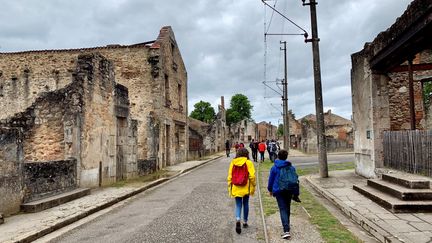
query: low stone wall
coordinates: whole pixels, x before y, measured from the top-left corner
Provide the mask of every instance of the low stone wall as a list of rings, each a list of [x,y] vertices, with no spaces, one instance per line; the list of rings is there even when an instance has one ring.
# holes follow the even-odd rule
[[[19,131],[19,129],[11,128],[0,128],[0,212],[5,214],[5,216],[18,212],[22,196],[22,186],[21,167],[23,158],[22,139],[22,135]]]
[[[70,160],[65,160],[42,162],[27,162],[23,164],[24,188],[25,193],[24,198],[24,202],[28,202],[36,200],[74,189],[77,187],[77,163],[75,159],[68,159]]]
[[[157,163],[156,159],[149,159],[145,160],[137,160],[138,172],[139,176],[141,176],[153,173],[154,172],[157,170]]]

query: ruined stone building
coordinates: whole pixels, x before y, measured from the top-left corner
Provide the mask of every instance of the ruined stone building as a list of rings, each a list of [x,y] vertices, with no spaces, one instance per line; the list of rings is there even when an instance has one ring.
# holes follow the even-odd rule
[[[188,159],[190,160],[195,159],[218,152],[225,150],[225,141],[229,139],[228,132],[228,127],[226,124],[226,112],[224,104],[224,98],[222,95],[221,99],[221,103],[218,107],[218,112],[215,119],[212,123],[206,123],[189,117],[189,150]]]
[[[324,113],[324,120],[326,139],[326,144],[328,152],[345,151],[352,151],[353,147],[352,125],[351,121],[335,114],[329,110]],[[299,118],[302,128],[302,135],[300,136],[302,140],[299,149],[300,149],[308,153],[318,153],[317,140],[317,134],[316,115],[310,114],[300,119]]]
[[[290,142],[290,147],[293,148],[297,149],[301,147],[302,139],[302,127],[301,123],[297,120],[295,118],[294,114],[291,112],[288,113],[289,120],[289,124]]]
[[[277,127],[271,124],[271,122],[267,122],[263,121],[259,123],[258,124],[258,136],[260,141],[268,139],[270,140],[274,139],[277,140]]]
[[[63,50],[49,50],[0,53],[0,195],[9,195],[0,197],[0,211],[7,214],[16,212],[19,208],[20,203],[71,189],[77,187],[94,187],[111,183],[117,180],[149,173],[165,166],[187,160],[189,137],[187,122],[187,73],[171,27],[163,27],[156,40],[132,45],[112,45],[101,47]]]
[[[352,92],[356,171],[361,175],[373,178],[376,174],[376,168],[389,167],[399,169],[406,169],[410,172],[423,172],[430,174],[431,169],[429,165],[432,161],[430,145],[431,136],[421,130],[432,130],[431,112],[431,92],[426,88],[432,86],[432,2],[428,0],[414,0],[390,28],[382,32],[371,42],[365,44],[362,50],[352,55],[352,72],[351,78]],[[395,155],[409,150],[410,156],[402,154]],[[409,136],[406,143],[402,143],[405,136]],[[416,152],[410,149],[416,147]],[[398,158],[404,158],[401,162]]]
[[[252,139],[257,139],[258,137],[258,127],[256,123],[253,120],[249,119],[245,119],[233,124],[231,124],[229,132],[229,136],[230,142],[231,140],[233,144],[236,142],[241,143],[248,144],[250,143]]]

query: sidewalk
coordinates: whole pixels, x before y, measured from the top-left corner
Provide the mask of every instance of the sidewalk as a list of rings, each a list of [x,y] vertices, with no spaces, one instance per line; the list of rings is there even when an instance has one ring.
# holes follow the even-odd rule
[[[147,182],[139,182],[129,183],[121,187],[106,187],[96,189],[89,195],[41,212],[37,213],[20,214],[6,218],[4,224],[0,225],[0,242],[31,242],[43,236],[86,217],[96,212],[109,207],[119,202],[176,177],[199,166],[207,163],[221,157],[219,153],[205,160],[197,161],[190,161],[171,166],[166,167],[165,170],[172,172],[170,176]]]
[[[316,175],[305,176],[305,181],[309,183],[312,187],[333,203],[349,217],[358,224],[365,230],[382,242],[411,242],[420,243],[432,241],[432,213],[402,213],[394,214],[353,190],[353,185],[366,185],[366,179],[355,174],[353,170],[347,170],[343,171],[329,171],[329,178],[320,178]]]

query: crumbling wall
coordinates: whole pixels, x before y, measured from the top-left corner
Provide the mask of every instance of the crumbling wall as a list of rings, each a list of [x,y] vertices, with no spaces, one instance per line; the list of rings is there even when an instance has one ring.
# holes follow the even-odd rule
[[[388,85],[389,89],[389,101],[391,130],[397,131],[398,130],[410,130],[411,128],[410,124],[411,120],[410,111],[409,86],[408,76],[408,72],[401,72],[399,73],[389,73],[390,80]],[[414,102],[416,122],[416,128],[422,129],[424,122],[424,115],[423,102],[421,90],[421,84],[418,82],[414,82]]]
[[[23,181],[21,172],[23,159],[22,136],[18,128],[8,128],[0,127],[0,199],[0,211],[6,215],[12,214],[18,212],[20,206],[23,193],[22,190],[22,185]]]
[[[76,159],[70,159],[68,160],[64,160],[40,162],[27,162],[23,164],[24,195],[23,202],[28,202],[54,195],[74,189],[77,187],[77,172]]]

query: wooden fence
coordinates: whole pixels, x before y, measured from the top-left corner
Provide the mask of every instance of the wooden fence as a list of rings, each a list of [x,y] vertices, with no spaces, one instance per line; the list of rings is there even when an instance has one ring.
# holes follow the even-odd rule
[[[388,131],[384,132],[383,148],[384,156],[384,165],[387,167],[411,173],[421,174],[432,177],[432,130],[426,131],[421,131],[415,130],[413,131]]]

